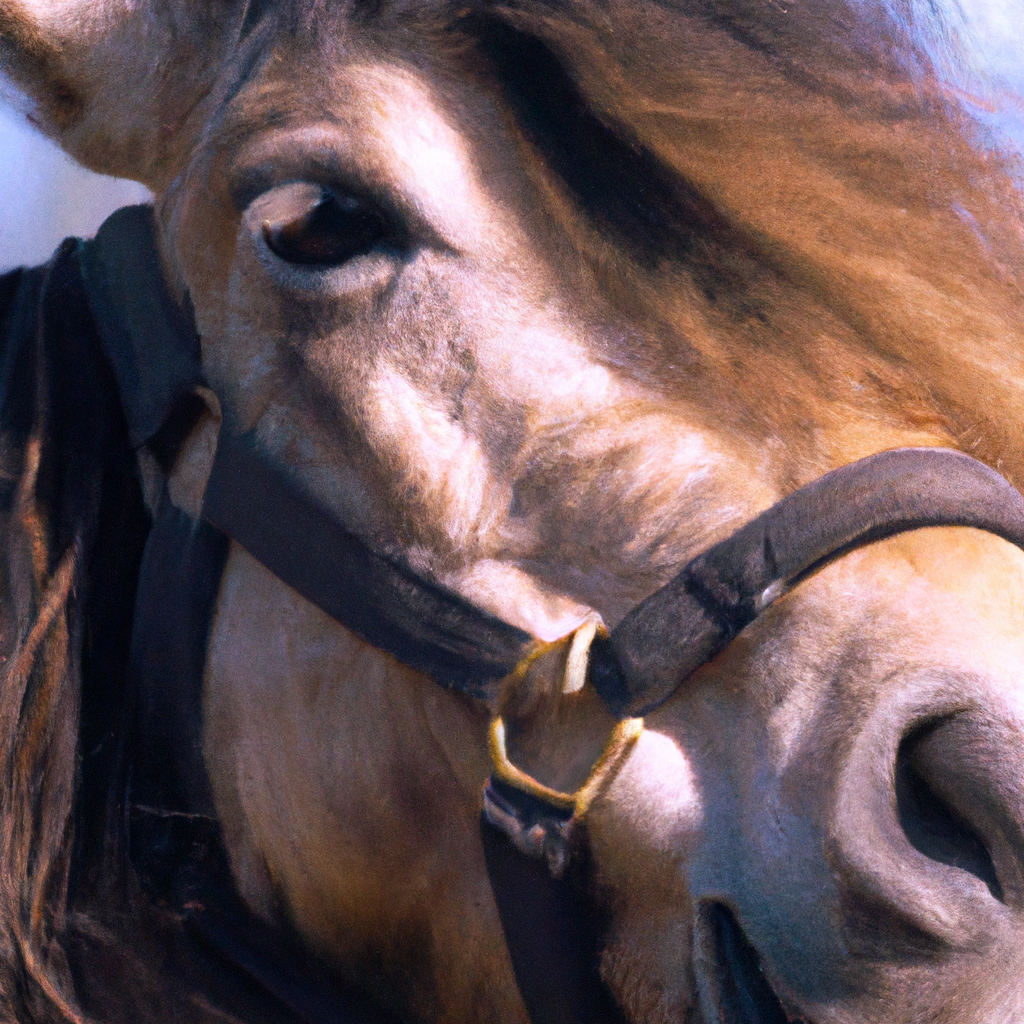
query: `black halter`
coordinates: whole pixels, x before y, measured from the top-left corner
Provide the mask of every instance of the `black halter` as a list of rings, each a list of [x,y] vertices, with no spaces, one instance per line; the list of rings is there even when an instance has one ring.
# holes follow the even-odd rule
[[[489,698],[535,643],[532,637],[372,549],[317,502],[293,475],[261,449],[254,436],[222,434],[198,524],[163,497],[142,563],[132,658],[142,709],[140,731],[147,739],[137,757],[144,790],[140,813],[154,810],[157,834],[170,836],[174,822],[214,817],[202,767],[198,708],[207,634],[229,536],[299,593],[360,637],[444,685],[474,697]],[[905,449],[882,453],[841,468],[798,490],[689,563],[675,578],[631,611],[591,652],[591,681],[616,716],[648,713],[669,698],[686,678],[717,655],[754,618],[807,574],[850,549],[899,532],[934,525],[961,525],[987,530],[1024,549],[1024,498],[999,475],[965,454],[950,450]],[[187,397],[202,380],[197,339],[190,317],[166,296],[155,248],[151,210],[139,206],[117,212],[81,254],[89,293],[118,382],[133,442],[156,449],[176,432],[175,421],[187,416]],[[534,1024],[615,1019],[617,1013],[596,976],[593,931],[583,927],[588,912],[576,891],[556,882],[485,829],[485,850],[520,987]],[[505,793],[512,814],[535,814],[515,793]],[[165,836],[171,858],[185,855]]]

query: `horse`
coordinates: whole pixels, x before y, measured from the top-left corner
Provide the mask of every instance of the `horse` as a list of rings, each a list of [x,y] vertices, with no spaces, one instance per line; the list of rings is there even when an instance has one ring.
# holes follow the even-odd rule
[[[1024,472],[1020,165],[996,118],[1020,99],[1006,83],[971,90],[961,26],[915,5],[854,0],[276,0],[0,1],[0,66],[28,96],[29,116],[85,167],[145,183],[155,204],[116,213],[92,242],[66,241],[46,266],[0,278],[4,569],[0,732],[0,1005],[8,1021],[306,1021],[906,1024],[997,1024],[1024,1019],[1024,690],[1024,505],[1012,485]]]

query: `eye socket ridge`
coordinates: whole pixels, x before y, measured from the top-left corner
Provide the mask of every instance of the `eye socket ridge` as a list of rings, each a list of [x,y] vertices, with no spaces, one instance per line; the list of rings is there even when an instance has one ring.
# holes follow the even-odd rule
[[[305,208],[276,219],[265,219],[262,224],[263,238],[269,249],[282,260],[292,264],[327,267],[338,266],[383,245],[401,248],[400,233],[393,220],[371,201],[360,196],[322,187]]]

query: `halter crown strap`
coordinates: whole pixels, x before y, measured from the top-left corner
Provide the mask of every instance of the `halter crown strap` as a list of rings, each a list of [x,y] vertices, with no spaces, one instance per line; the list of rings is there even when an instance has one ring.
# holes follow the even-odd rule
[[[721,651],[733,637],[803,575],[846,550],[898,532],[933,525],[963,525],[990,531],[1024,548],[1024,499],[1004,478],[972,458],[954,450],[916,448],[884,452],[836,470],[789,495],[741,529],[694,559],[670,582],[631,611],[608,636],[595,638],[591,654],[591,679],[609,706],[619,716],[641,715],[663,703],[690,674]],[[290,586],[373,645],[448,686],[478,697],[494,697],[498,680],[512,672],[535,642],[529,635],[370,548],[311,497],[287,471],[262,451],[252,437],[222,436],[204,506],[205,518],[248,550]],[[83,272],[107,351],[114,366],[133,441],[138,445],[154,437],[178,401],[203,381],[192,313],[176,304],[164,285],[150,207],[134,207],[116,212],[82,251]]]
[[[82,272],[88,298],[107,357],[113,366],[132,444],[137,447],[152,439],[165,424],[174,407],[203,382],[199,341],[190,304],[181,305],[169,292],[156,242],[156,229],[151,206],[141,205],[119,209],[104,222],[93,241],[79,243]]]

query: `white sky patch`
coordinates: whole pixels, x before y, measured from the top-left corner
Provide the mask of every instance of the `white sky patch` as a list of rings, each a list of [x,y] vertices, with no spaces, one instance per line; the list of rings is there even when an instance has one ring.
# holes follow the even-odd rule
[[[32,265],[45,261],[63,238],[71,236],[91,237],[106,217],[120,206],[150,201],[150,193],[142,185],[95,174],[79,166],[50,140],[33,128],[19,110],[27,110],[31,105],[0,78],[0,272],[21,265]]]

